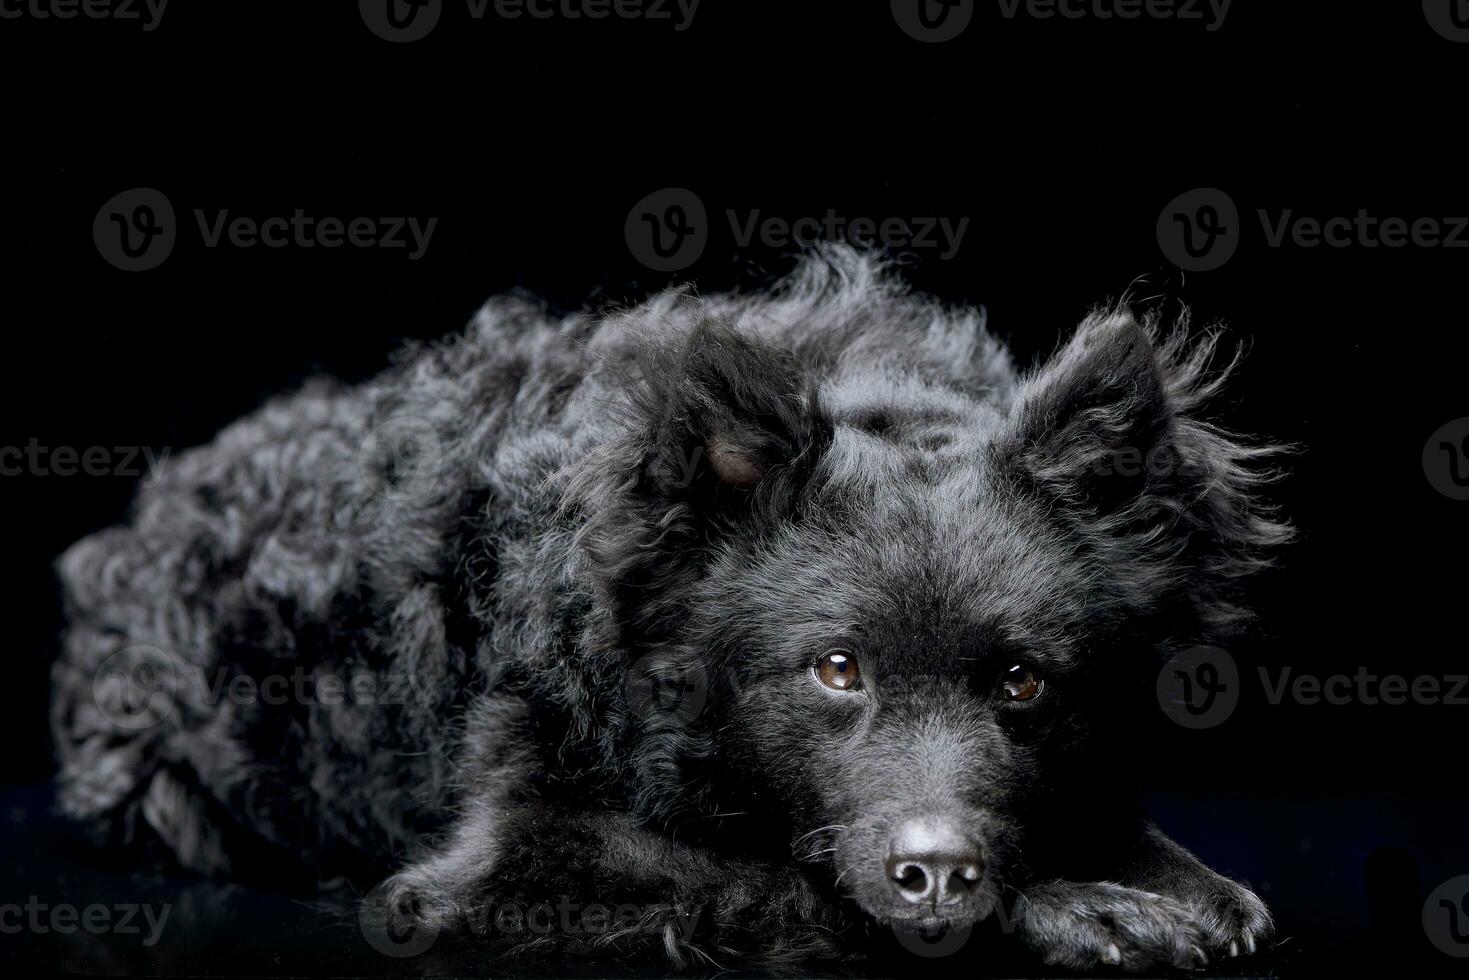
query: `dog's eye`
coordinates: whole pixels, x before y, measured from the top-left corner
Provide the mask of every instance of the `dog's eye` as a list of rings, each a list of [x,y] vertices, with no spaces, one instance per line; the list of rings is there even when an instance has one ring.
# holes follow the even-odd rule
[[[1029,666],[1017,665],[1009,668],[1002,676],[1000,683],[1000,693],[1005,701],[1030,701],[1040,695],[1044,685],[1043,681]]]
[[[857,687],[860,680],[860,672],[856,658],[848,650],[834,649],[822,655],[815,667],[816,674],[821,683],[834,690],[849,691]]]

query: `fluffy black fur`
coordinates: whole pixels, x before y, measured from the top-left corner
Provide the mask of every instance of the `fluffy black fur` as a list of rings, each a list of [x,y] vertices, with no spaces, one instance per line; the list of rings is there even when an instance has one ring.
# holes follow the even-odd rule
[[[386,914],[436,928],[500,933],[499,909],[569,901],[636,907],[637,914],[575,938],[594,949],[653,950],[680,963],[749,955],[785,960],[861,953],[885,927],[925,931],[995,920],[1051,965],[1150,968],[1252,950],[1271,926],[1257,897],[1208,869],[1134,813],[1128,782],[1142,750],[1125,740],[1169,651],[1220,638],[1241,618],[1236,588],[1288,534],[1258,497],[1268,454],[1204,420],[1228,370],[1211,370],[1216,339],[1112,309],[1092,315],[1039,370],[1020,375],[977,313],[917,297],[872,259],[838,248],[814,255],[775,292],[705,298],[674,290],[621,313],[553,321],[527,302],[492,301],[461,338],[410,352],[376,381],[351,389],[324,382],[272,403],[171,464],[138,498],[132,523],[82,540],[60,562],[72,622],[54,680],[63,809],[115,846],[153,841],[191,870],[235,874],[259,867],[392,874],[381,894]],[[885,862],[902,821],[941,816],[960,829],[983,873],[960,905],[905,903]],[[823,687],[812,667],[831,648],[851,650],[863,682],[847,692]],[[1007,703],[996,684],[1017,663],[1044,679],[1035,701]],[[553,930],[529,945],[572,944]]]

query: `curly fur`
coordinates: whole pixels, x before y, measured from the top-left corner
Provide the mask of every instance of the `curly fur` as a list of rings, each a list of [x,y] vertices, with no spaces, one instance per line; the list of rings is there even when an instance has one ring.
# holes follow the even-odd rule
[[[836,873],[864,847],[881,847],[887,814],[822,831],[793,852],[792,840],[853,791],[827,787],[751,732],[782,732],[776,674],[796,675],[825,637],[902,620],[939,647],[971,626],[997,644],[1042,649],[1059,676],[1095,677],[1088,665],[1131,643],[1160,656],[1175,646],[1216,639],[1242,617],[1236,589],[1289,534],[1259,497],[1272,447],[1252,445],[1205,419],[1229,371],[1213,367],[1218,336],[1111,308],[1087,317],[1068,344],[1032,373],[1018,372],[975,310],[950,308],[911,292],[878,261],[842,248],[815,253],[776,291],[704,297],[677,288],[624,311],[554,320],[525,300],[492,300],[458,338],[409,350],[378,379],[351,389],[325,380],[278,399],[177,459],[139,493],[131,522],[80,541],[59,562],[71,622],[53,684],[62,809],[115,846],[157,844],[187,869],[231,874],[262,866],[402,872],[394,901],[413,915],[451,921],[512,876],[573,893],[609,851],[626,855],[650,910],[694,900],[699,880],[738,918],[760,903],[761,875],[795,869],[812,850]],[[816,933],[768,923],[767,942],[793,960],[828,948],[850,918],[838,887],[798,877],[783,879],[789,905]],[[1017,850],[1027,792],[961,773],[944,792],[970,801]],[[591,852],[537,853],[536,807],[623,814],[626,823],[585,830]],[[630,682],[698,670],[711,708],[691,717],[630,704]],[[912,706],[952,705],[949,756],[999,738],[990,719],[937,672],[939,688]],[[304,674],[310,695],[273,704],[219,695],[231,679]],[[1045,746],[1003,742],[1016,764],[1088,742],[1106,724],[1078,709]],[[762,843],[728,854],[717,833],[729,812],[779,813]],[[401,680],[405,697],[359,701],[323,697],[323,677]],[[146,662],[157,724],[127,720],[124,702]],[[909,766],[912,739],[895,729],[874,737],[866,756]],[[675,960],[741,945],[727,929],[699,944],[662,936]],[[658,857],[676,829],[693,852]],[[1141,470],[1118,465],[1132,448],[1153,454]],[[400,436],[421,445],[406,463]]]

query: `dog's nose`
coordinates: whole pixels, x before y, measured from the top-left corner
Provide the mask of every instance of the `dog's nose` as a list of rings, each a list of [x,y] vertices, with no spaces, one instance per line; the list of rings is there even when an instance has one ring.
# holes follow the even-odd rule
[[[931,816],[911,819],[900,825],[892,836],[886,867],[887,875],[895,890],[907,901],[941,906],[958,904],[966,898],[981,878],[984,864],[981,849],[975,841],[966,835],[952,818]]]

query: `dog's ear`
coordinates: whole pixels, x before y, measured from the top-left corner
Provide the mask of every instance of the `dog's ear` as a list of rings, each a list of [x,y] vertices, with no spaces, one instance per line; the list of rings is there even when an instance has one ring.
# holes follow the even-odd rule
[[[1198,616],[1215,628],[1244,617],[1232,598],[1235,583],[1267,566],[1271,550],[1291,539],[1291,531],[1259,491],[1280,475],[1267,464],[1290,447],[1251,443],[1203,417],[1235,365],[1212,368],[1218,337],[1214,332],[1191,340],[1184,323],[1160,341],[1154,324],[1141,325],[1126,313],[1089,317],[1066,346],[1019,387],[991,447],[998,472],[1019,492],[1041,499],[1050,518],[1067,524],[1077,536],[1078,548],[1136,586],[1153,597],[1185,581]]]
[[[1150,334],[1127,313],[1087,319],[1067,344],[1021,386],[1011,404],[1009,417],[993,447],[1004,470],[1060,503],[1096,511],[1112,510],[1143,490],[1148,475],[1160,473],[1174,464],[1168,439],[1172,413],[1164,374]]]
[[[832,426],[819,406],[813,381],[791,352],[718,323],[703,323],[677,342],[650,346],[638,360],[636,374],[622,380],[627,399],[624,434],[585,457],[569,474],[566,503],[581,510],[584,522],[579,538],[607,604],[618,613],[626,649],[657,640],[686,616],[680,609],[717,550],[732,541],[756,538],[788,520],[832,436]]]
[[[698,325],[682,343],[648,352],[634,399],[640,465],[632,495],[665,514],[674,510],[697,524],[773,519],[790,503],[832,433],[818,406],[814,386],[790,352],[713,322]]]

